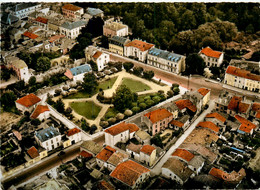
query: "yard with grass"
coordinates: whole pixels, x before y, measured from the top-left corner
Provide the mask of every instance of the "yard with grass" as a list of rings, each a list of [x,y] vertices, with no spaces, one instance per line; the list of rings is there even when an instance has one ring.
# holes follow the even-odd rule
[[[139,81],[128,78],[123,78],[121,85],[125,85],[133,92],[139,92],[147,90],[150,90],[151,88],[151,87]]]
[[[96,94],[100,88],[104,90],[112,88],[112,87],[114,84],[117,78],[117,76],[112,78],[111,78],[107,80],[105,80],[99,83],[99,85],[96,90],[96,91],[90,94],[84,91],[80,91],[74,94],[72,94],[64,98],[65,99],[74,99],[89,98]]]
[[[74,102],[70,103],[71,108],[76,112],[81,115],[87,118],[87,119],[94,120],[98,115],[101,109],[102,108],[98,106],[92,101],[88,101],[84,102]]]

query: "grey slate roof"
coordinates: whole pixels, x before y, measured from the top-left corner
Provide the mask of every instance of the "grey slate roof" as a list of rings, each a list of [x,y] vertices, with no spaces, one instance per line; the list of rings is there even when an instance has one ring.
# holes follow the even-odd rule
[[[93,8],[87,8],[87,13],[93,16],[95,16],[99,14],[103,13],[103,11],[99,9]]]
[[[87,24],[87,22],[85,21],[79,20],[81,21],[69,22],[64,22],[61,26],[61,27],[71,30],[75,28],[77,28],[83,26]]]
[[[128,39],[123,37],[117,36],[112,36],[114,37],[110,38],[110,43],[120,46],[122,46],[122,48]]]
[[[46,140],[50,139],[59,135],[61,135],[59,131],[52,126],[41,130],[37,132],[36,133],[36,137],[42,142],[46,141]]]
[[[1,22],[5,24],[13,24],[11,23],[16,22],[20,19],[19,18],[15,16],[10,14],[11,13],[7,14],[9,13],[4,13],[2,17],[1,18]]]
[[[21,3],[16,5],[11,9],[16,12],[17,11],[18,11],[31,7],[33,7],[39,4],[37,3]]]
[[[155,56],[157,56],[164,59],[175,62],[178,62],[183,56],[178,54],[172,53],[167,51],[161,50],[157,48],[153,48],[149,50],[148,54]]]
[[[92,70],[90,65],[89,64],[85,64],[77,67],[75,67],[71,69],[70,70],[73,75],[74,76],[84,73],[90,72]]]

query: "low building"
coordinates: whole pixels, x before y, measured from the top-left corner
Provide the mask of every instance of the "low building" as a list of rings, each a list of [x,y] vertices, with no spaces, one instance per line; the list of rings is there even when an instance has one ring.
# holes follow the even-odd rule
[[[61,135],[59,131],[52,126],[35,132],[35,138],[38,144],[44,148],[48,151],[50,151],[62,145],[61,140]]]
[[[205,121],[203,122],[199,122],[196,127],[206,128],[209,129],[217,134],[219,133],[219,129],[220,129],[218,126],[213,123],[209,121]]]
[[[41,17],[37,17],[34,22],[39,26],[43,28],[44,30],[48,30],[48,19],[46,18]]]
[[[97,8],[92,8],[88,7],[86,13],[92,17],[103,17],[104,16],[103,11]]]
[[[140,161],[144,163],[149,166],[153,166],[155,163],[157,157],[156,156],[156,148],[150,145],[143,145],[141,149],[140,150]]]
[[[85,141],[81,144],[80,149],[82,151],[88,151],[86,152],[93,154],[91,155],[95,156],[102,150],[102,146],[101,146],[93,141],[89,140],[90,141]]]
[[[212,50],[210,47],[205,47],[207,48],[203,48],[199,53],[199,54],[203,59],[204,60],[207,67],[220,67],[221,63],[222,64],[224,56],[224,53],[219,51]]]
[[[260,86],[260,75],[255,74],[250,72],[250,71],[233,66],[228,66],[228,68],[226,70],[224,81],[225,84],[235,87],[247,90],[254,92],[259,92]]]
[[[89,64],[85,64],[83,65],[69,69],[67,69],[67,71],[63,74],[66,76],[70,79],[73,79],[73,81],[83,81],[84,77],[85,74],[91,72],[92,70],[90,65]]]
[[[134,137],[142,144],[150,144],[150,142],[151,136],[146,132],[142,130],[138,130],[135,134]]]
[[[83,13],[84,15],[84,9],[80,7],[76,6],[72,4],[67,4],[62,7],[62,12],[65,17],[72,18],[80,18]]]
[[[31,93],[31,94],[25,96],[17,100],[16,99],[15,105],[16,103],[16,108],[21,111],[24,112],[26,111],[31,112],[37,105],[41,100],[40,98],[35,95]]]
[[[33,146],[27,150],[27,152],[31,159],[41,159],[47,156],[48,154],[46,150],[47,149],[42,149],[41,147],[38,151],[35,147],[36,146]]]
[[[117,152],[113,153],[111,157],[107,160],[108,165],[107,166],[110,171],[113,171],[117,166],[119,164],[127,160],[129,156],[126,154],[120,152]]]
[[[244,102],[243,103],[243,98],[239,96],[233,96],[230,100],[228,104],[226,113],[230,115],[233,115],[238,114],[242,116],[248,117],[250,109],[251,106],[249,102],[248,103]]]
[[[254,102],[252,105],[252,107],[250,115],[251,115],[257,119],[260,120],[260,103]]]
[[[206,115],[205,119],[206,121],[210,121],[214,123],[223,127],[225,126],[226,118],[224,116],[217,112],[212,112],[214,113],[210,113]]]
[[[198,92],[199,93],[203,96],[202,101],[202,106],[204,106],[209,102],[210,98],[210,90],[205,88],[201,88],[197,90]]]
[[[140,185],[148,179],[150,175],[150,170],[135,162],[131,160],[128,160],[118,165],[115,169],[110,175],[110,176],[114,178],[131,188],[140,188]]]
[[[248,134],[252,135],[254,130],[254,128],[255,130],[257,126],[248,120],[244,118],[239,115],[235,115],[235,117],[241,124],[238,129],[237,132],[243,134]]]
[[[93,46],[88,46],[87,48],[86,46],[85,52],[85,56],[87,61],[91,61],[90,60],[94,61],[97,65],[98,71],[99,71],[103,70],[106,65],[110,60],[110,55],[106,53],[105,53],[100,49],[97,48]]]
[[[168,126],[168,125],[173,118],[172,112],[171,114],[168,110],[164,109],[158,109],[151,112],[147,113],[142,117],[141,118],[142,122],[144,122],[148,127],[149,132],[151,132],[153,136],[161,131],[165,130]]]
[[[136,144],[129,142],[131,143],[126,146],[126,151],[129,156],[133,159],[138,160],[136,161],[140,161],[140,151],[142,147],[142,145],[140,144],[136,145]]]
[[[185,162],[173,157],[172,157],[168,159],[162,167],[162,175],[165,177],[175,181],[182,185],[191,177],[195,175],[194,174],[193,171],[189,168]]]
[[[76,39],[80,33],[81,29],[82,28],[88,24],[86,23],[88,22],[84,21],[79,20],[81,21],[67,22],[63,22],[65,23],[61,24],[60,29],[60,34],[62,34],[66,36],[67,38],[72,39]]]
[[[31,75],[29,73],[28,67],[26,63],[22,60],[17,57],[9,56],[5,58],[7,65],[8,68],[12,68],[15,72],[19,80],[23,80],[27,83],[29,80]]]
[[[105,133],[105,141],[106,145],[108,145],[113,147],[114,146],[119,142],[125,142],[134,137],[135,132],[139,130],[139,127],[138,127],[134,124],[122,122],[118,124],[109,128],[108,128],[104,131]]]
[[[11,25],[19,21],[19,18],[17,16],[10,14],[12,13],[7,13],[5,11],[1,17],[1,23],[8,25]]]
[[[35,187],[33,187],[33,190],[37,190],[50,189],[57,189],[63,190],[67,190],[71,189],[69,188],[64,184],[61,184],[57,181],[55,179],[51,179],[46,182]]]
[[[30,117],[34,119],[39,119],[41,121],[44,119],[45,120],[49,118],[50,116],[50,111],[47,105],[37,105],[37,106],[33,112]]]
[[[77,128],[72,128],[74,129],[71,129],[66,132],[65,133],[68,138],[70,141],[72,145],[81,141],[82,137],[81,134],[81,130]]]
[[[115,53],[122,56],[124,55],[124,48],[125,44],[129,43],[131,41],[127,38],[126,38],[118,36],[114,36],[111,38],[109,38],[109,50],[110,52]]]
[[[176,105],[179,109],[181,113],[185,113],[186,112],[190,115],[195,115],[197,111],[197,109],[195,105],[188,99],[182,99],[175,102]]]
[[[102,149],[100,153],[96,156],[96,160],[99,167],[108,167],[108,162],[107,164],[108,159],[117,151],[115,149],[109,146],[107,146],[103,149]]]
[[[185,59],[186,57],[181,55],[158,49],[159,48],[152,48],[148,51],[147,60],[147,64],[161,69],[164,70],[178,74],[184,71],[185,71]]]
[[[144,62],[146,61],[148,52],[150,49],[154,47],[154,44],[151,44],[140,40],[136,40],[136,39],[130,42],[125,44],[124,47],[124,56],[128,56],[127,57],[131,56],[137,58],[139,61]]]
[[[127,36],[128,34],[128,26],[124,24],[121,22],[111,21],[113,22],[109,21],[109,23],[107,20],[103,26],[103,35],[108,37],[119,36]]]
[[[12,14],[20,19],[22,19],[28,17],[28,15],[40,9],[41,9],[41,4],[39,3],[21,3],[14,5],[10,10],[11,14]]]
[[[177,131],[181,129],[184,131],[186,131],[189,126],[190,121],[189,120],[190,117],[187,115],[182,116],[180,119],[173,120],[169,123],[169,127],[175,129],[173,130],[177,130]]]
[[[103,190],[116,190],[116,188],[110,183],[104,180],[103,180],[99,182],[97,186],[98,189]]]

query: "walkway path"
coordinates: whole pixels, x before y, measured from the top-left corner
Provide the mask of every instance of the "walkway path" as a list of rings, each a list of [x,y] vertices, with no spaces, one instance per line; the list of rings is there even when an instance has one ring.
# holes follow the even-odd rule
[[[168,151],[163,157],[156,165],[151,171],[152,175],[159,175],[161,171],[161,169],[163,165],[168,159],[171,155],[183,142],[190,134],[195,128],[200,121],[202,121],[205,116],[213,110],[215,105],[214,101],[211,100],[209,103],[209,108],[202,113],[191,125],[184,133],[176,142]]]
[[[158,90],[162,90],[166,93],[169,89],[170,91],[170,86],[161,86],[155,83],[126,72],[125,70],[121,71],[121,72],[111,75],[110,78],[118,77],[117,78],[111,89],[104,90],[104,95],[107,97],[112,97],[118,87],[121,85],[123,78],[131,78],[131,79],[139,81],[151,87],[151,90],[144,91],[136,93],[139,95],[141,94],[154,93],[160,91]],[[78,102],[93,101],[96,105],[101,107],[101,109],[98,115],[95,120],[91,120],[77,113],[72,109],[72,114],[74,115],[75,119],[80,120],[83,118],[91,125],[94,124],[98,127],[99,130],[103,129],[99,126],[100,120],[103,116],[104,116],[108,109],[113,104],[105,104],[101,103],[97,100],[97,96],[98,94],[95,95],[89,98],[68,99],[63,99],[64,105],[65,105],[65,109],[68,107],[70,107],[70,103],[73,102]],[[55,101],[61,96],[53,98],[54,102]]]

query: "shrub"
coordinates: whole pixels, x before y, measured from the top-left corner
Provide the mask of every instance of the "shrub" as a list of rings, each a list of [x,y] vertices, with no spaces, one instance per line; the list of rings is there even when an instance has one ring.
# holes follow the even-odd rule
[[[145,102],[149,108],[150,107],[153,105],[154,105],[154,101],[150,99],[149,99]]]
[[[59,96],[61,93],[62,92],[61,89],[55,89],[55,96]]]
[[[109,124],[111,125],[115,123],[116,122],[116,118],[109,118],[108,121]]]
[[[105,118],[109,118],[107,119],[114,117],[116,115],[112,112],[108,112],[105,116],[107,117]]]
[[[144,99],[146,101],[151,99],[151,97],[149,96],[145,96]]]
[[[90,134],[93,134],[97,129],[97,127],[94,123],[92,126],[91,124],[90,130]]]
[[[100,121],[100,126],[103,128],[109,127],[107,126],[109,125],[108,121]]]
[[[167,91],[167,98],[173,97],[174,93],[172,90],[168,90],[170,91]]]
[[[155,96],[151,99],[156,103],[159,103],[161,99],[159,96]]]
[[[120,113],[119,113],[116,115],[116,119],[119,120],[119,121],[124,119],[124,114]]]
[[[136,113],[140,111],[140,107],[135,106],[135,107],[132,108],[132,110],[135,114]]]
[[[144,98],[140,98],[140,100],[139,98],[137,102],[140,104],[140,103],[144,103],[145,99],[144,101]]]
[[[130,116],[134,113],[130,110],[128,109],[126,110],[125,110],[124,114],[129,117]]]
[[[147,106],[145,103],[140,103],[139,106],[143,111]]]
[[[138,105],[137,102],[133,102],[132,105],[132,107],[136,107]]]

